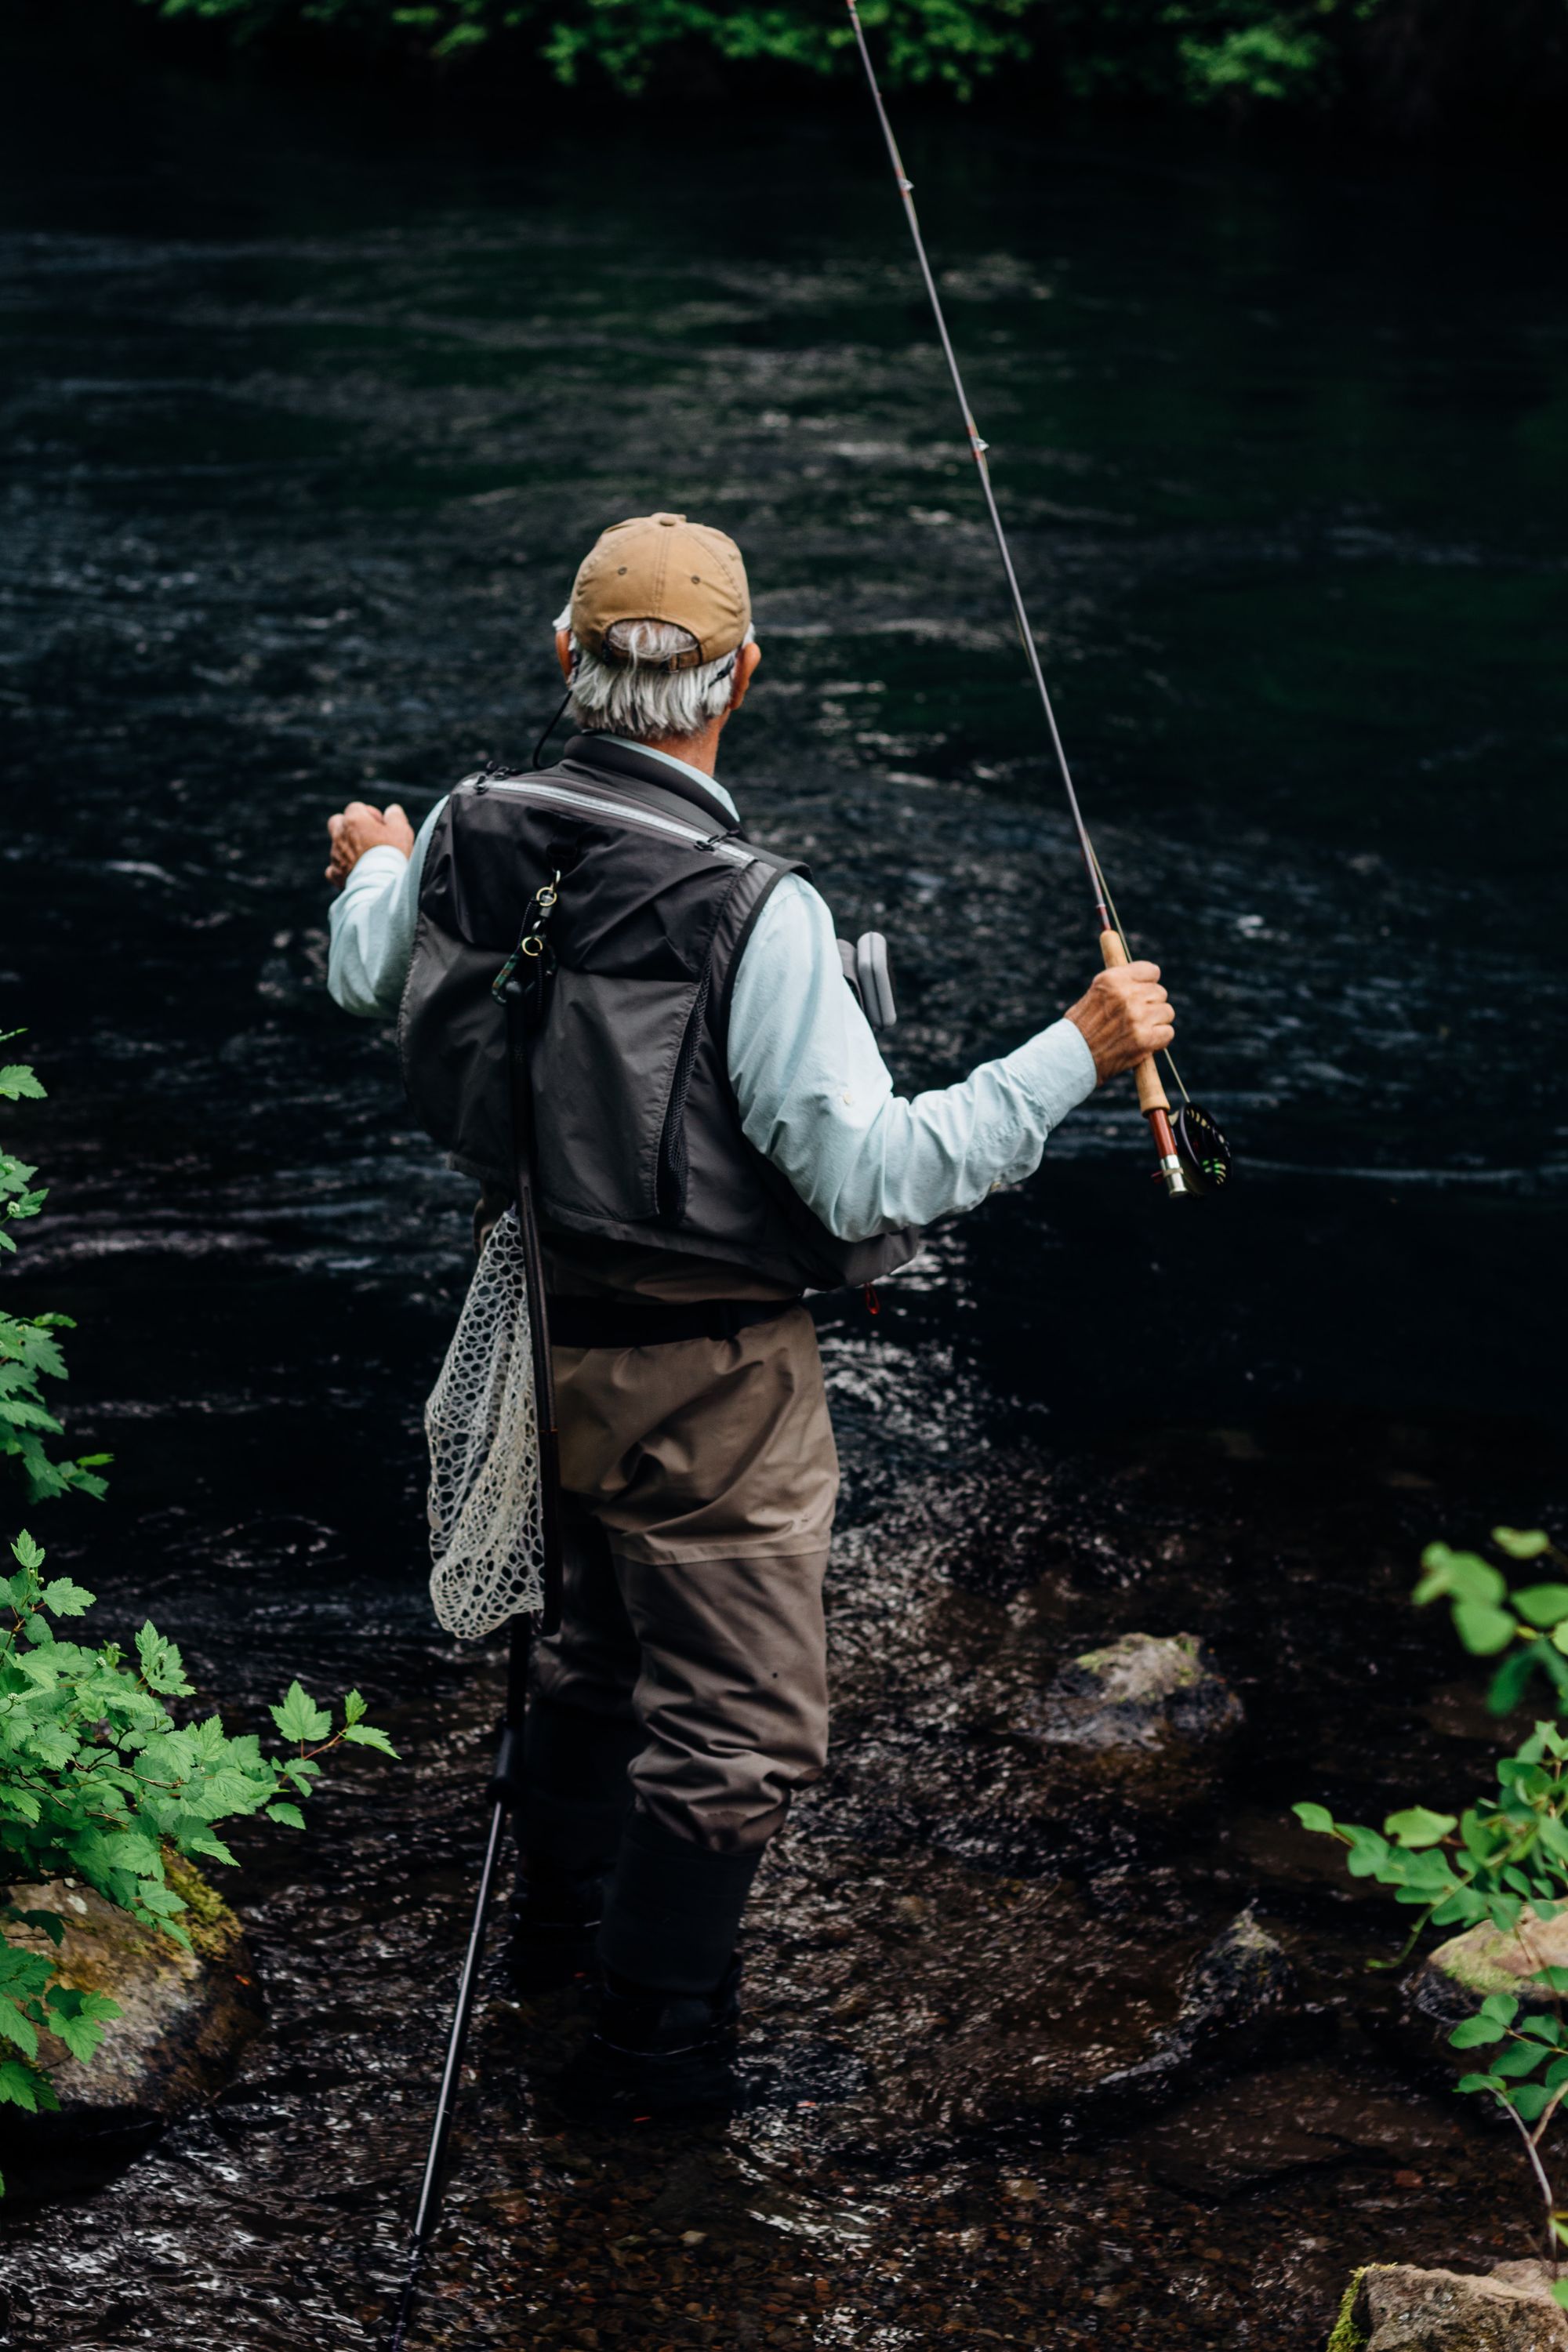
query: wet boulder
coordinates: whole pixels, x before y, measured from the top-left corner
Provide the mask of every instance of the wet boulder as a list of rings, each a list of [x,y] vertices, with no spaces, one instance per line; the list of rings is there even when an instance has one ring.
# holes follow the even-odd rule
[[[1184,1633],[1163,1638],[1134,1632],[1074,1659],[1061,1669],[1035,1708],[1032,1727],[1043,1744],[1090,1752],[1148,1756],[1206,1746],[1228,1737],[1241,1723],[1243,1710],[1198,1637]]]
[[[241,2050],[259,2027],[260,2002],[242,1931],[235,1915],[200,1874],[183,1863],[172,1863],[168,1880],[188,1906],[181,1920],[192,1938],[190,1949],[135,1920],[79,1883],[12,1886],[8,1898],[20,1908],[54,1909],[68,1924],[56,1955],[58,1976],[68,1987],[109,1994],[121,2008],[91,2063],[79,2063],[48,2033],[41,2034],[39,2055],[61,2102],[58,2114],[28,2116],[12,2106],[0,2109],[0,2155],[11,2194],[48,2195],[112,2173],[153,2141],[172,2118],[211,2099],[229,2078]],[[41,1930],[9,1923],[7,1939],[42,1953],[54,1949]]]
[[[1093,2087],[1100,2104],[1140,2102],[1169,2094],[1209,2072],[1302,2048],[1332,2033],[1332,2021],[1325,2011],[1305,2000],[1295,1966],[1280,1942],[1261,1926],[1249,1909],[1241,1913],[1196,1958],[1184,1980],[1177,2015],[1131,2065],[1109,2072]]]
[[[1520,1934],[1498,1930],[1484,1922],[1438,1945],[1405,1983],[1400,2011],[1401,2038],[1413,2056],[1465,2073],[1476,2063],[1471,2053],[1451,2051],[1447,2038],[1458,2024],[1476,2012],[1488,1996],[1503,1992],[1519,1998],[1525,2011],[1553,2008],[1557,1997],[1537,1978],[1540,1969],[1568,1966],[1568,1911],[1547,1922],[1526,1911]]]
[[[1397,2264],[1370,2264],[1352,2279],[1328,2344],[1328,2352],[1568,2352],[1568,2315],[1551,2298],[1551,2273],[1544,2263],[1519,2262],[1500,2265],[1489,2274],[1469,2274]]]

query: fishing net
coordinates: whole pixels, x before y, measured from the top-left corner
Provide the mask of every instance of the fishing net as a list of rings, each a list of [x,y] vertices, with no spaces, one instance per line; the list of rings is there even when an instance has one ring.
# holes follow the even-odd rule
[[[518,1614],[542,1608],[543,1559],[540,1453],[522,1240],[516,1213],[509,1209],[490,1231],[425,1416],[431,1466],[428,1503],[432,1559],[430,1591],[437,1619],[447,1632],[461,1639],[479,1639]]]

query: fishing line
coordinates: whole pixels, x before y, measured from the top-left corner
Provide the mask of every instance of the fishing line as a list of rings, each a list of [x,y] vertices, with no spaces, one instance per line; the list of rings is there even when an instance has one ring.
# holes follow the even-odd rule
[[[899,193],[943,354],[963,419],[1012,605],[1014,619],[1038,698],[1091,892],[1108,962],[1131,961],[1131,951],[1083,816],[992,482],[985,442],[976,426],[914,205],[912,190],[890,121],[855,0],[846,1],[857,47]],[[1168,1052],[1163,1056],[1184,1100],[1173,1122],[1152,1056],[1136,1069],[1141,1108],[1149,1119],[1166,1190],[1174,1195],[1221,1189],[1230,1173],[1231,1152],[1216,1123],[1193,1102]]]

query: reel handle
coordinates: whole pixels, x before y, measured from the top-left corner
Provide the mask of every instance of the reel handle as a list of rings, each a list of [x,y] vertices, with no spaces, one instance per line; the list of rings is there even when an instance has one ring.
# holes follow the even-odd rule
[[[1141,1110],[1149,1118],[1159,1160],[1159,1171],[1168,1193],[1174,1197],[1188,1195],[1190,1189],[1183,1173],[1169,1116],[1170,1105],[1152,1055],[1139,1061],[1133,1071]],[[1126,967],[1130,959],[1120,935],[1109,927],[1099,935],[1103,964],[1109,969]]]

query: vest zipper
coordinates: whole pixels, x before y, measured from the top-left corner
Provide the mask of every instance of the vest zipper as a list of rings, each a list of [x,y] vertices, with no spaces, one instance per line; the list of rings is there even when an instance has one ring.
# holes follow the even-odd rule
[[[658,1216],[672,1222],[683,1213],[687,1185],[687,1157],[685,1146],[685,1108],[710,993],[711,950],[704,962],[680,1044],[660,1137],[656,1180],[656,1202]]]
[[[567,788],[530,783],[519,784],[494,778],[483,778],[487,790],[510,793],[570,808],[578,808],[627,824],[667,833],[739,864],[747,865],[754,862],[751,851],[731,845],[724,834],[710,835],[648,810],[634,809]]]

